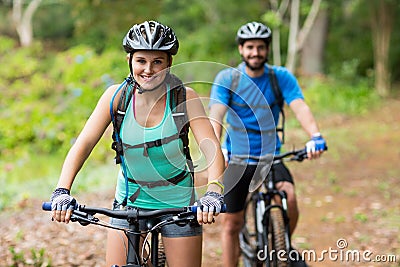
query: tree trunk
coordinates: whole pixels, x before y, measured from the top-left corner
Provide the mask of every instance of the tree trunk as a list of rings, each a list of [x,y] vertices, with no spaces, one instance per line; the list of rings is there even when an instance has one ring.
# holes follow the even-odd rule
[[[29,4],[27,8],[23,12],[23,2],[20,0],[13,0],[13,19],[15,26],[17,32],[20,40],[21,46],[25,47],[30,46],[33,40],[33,36],[32,21],[33,15],[39,6],[41,1],[42,0],[32,0]]]
[[[319,10],[319,12],[313,25],[309,35],[306,39],[301,52],[301,70],[302,74],[307,75],[311,75],[320,74],[324,72],[323,67],[325,46],[326,42],[328,21],[328,14],[326,9]]]
[[[279,27],[278,27],[272,29],[272,44],[273,64],[278,66],[282,66],[281,55],[280,32]],[[271,7],[274,11],[276,15],[278,20],[282,21],[285,13],[289,4],[289,0],[284,0],[280,2],[280,5],[277,0],[270,0]]]
[[[290,25],[288,43],[288,50],[286,66],[289,71],[294,72],[295,68],[296,57],[297,49],[297,43],[296,41],[298,32],[299,24],[299,18],[300,0],[292,0],[290,11]]]
[[[391,83],[391,74],[389,66],[389,59],[390,41],[393,28],[393,21],[395,6],[395,1],[377,0],[379,1],[371,1],[369,6],[371,14],[371,23],[374,52],[375,81],[375,88],[380,96],[385,97],[389,95]]]
[[[272,32],[272,45],[273,63],[274,65],[281,66],[281,59],[280,40],[280,30],[278,29],[273,29]]]
[[[290,25],[288,45],[288,56],[286,66],[290,71],[294,72],[296,65],[296,56],[298,51],[302,50],[306,39],[310,32],[319,11],[321,0],[313,0],[312,6],[300,31],[299,30],[299,18],[300,0],[292,0],[291,12],[290,19]]]

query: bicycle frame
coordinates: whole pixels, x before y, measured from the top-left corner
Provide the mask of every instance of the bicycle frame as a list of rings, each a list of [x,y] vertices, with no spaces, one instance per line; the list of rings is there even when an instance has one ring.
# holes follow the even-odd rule
[[[141,262],[141,258],[143,260],[140,250],[140,239],[142,234],[139,230],[139,210],[133,209],[129,209],[125,211],[120,211],[126,213],[123,217],[127,220],[129,224],[129,228],[127,229],[112,226],[111,229],[119,230],[124,232],[128,240],[127,254],[126,261],[126,265],[121,266],[113,265],[113,267],[136,267],[147,266],[147,262]],[[75,221],[79,222],[84,225],[90,224],[90,223],[108,227],[108,226],[102,224],[98,224],[96,218],[92,216],[88,217],[92,210],[97,210],[97,212],[105,214],[103,209],[91,208],[86,207],[82,207],[83,211],[89,210],[87,213],[74,211],[70,221]],[[151,253],[150,251],[151,258],[151,262],[152,266],[158,266],[158,250],[159,232],[159,228],[151,229],[153,225],[149,225],[149,233],[151,233],[151,239],[150,243]],[[143,243],[142,246],[146,246]]]
[[[160,216],[170,214],[175,216],[169,220],[164,220],[155,227],[152,227],[148,232],[152,233],[151,240],[151,263],[154,267],[158,265],[158,236],[161,225],[176,223],[188,223],[196,221],[197,206],[191,206],[180,208],[175,208],[150,211],[142,211],[138,209],[114,210],[104,208],[88,207],[79,204],[73,212],[71,218],[71,222],[79,222],[81,225],[85,226],[89,224],[93,224],[117,230],[123,231],[126,235],[128,240],[128,244],[126,264],[119,267],[139,267],[144,266],[140,258],[140,238],[141,234],[139,230],[139,220],[147,218],[155,218]],[[128,229],[112,226],[101,222],[98,218],[94,217],[96,213],[105,215],[112,218],[125,219],[128,221],[129,225]],[[51,210],[51,202],[44,202],[41,209],[49,211]],[[224,206],[222,212],[224,212],[225,208]],[[117,265],[113,265],[113,267],[118,267]],[[146,244],[142,244],[143,247]]]
[[[290,247],[290,238],[289,219],[287,215],[287,196],[285,191],[280,191],[275,188],[274,183],[271,182],[274,175],[272,169],[268,174],[268,178],[263,183],[259,189],[251,193],[248,201],[252,203],[251,207],[253,208],[254,222],[254,229],[256,229],[257,238],[256,253],[254,260],[260,265],[265,261],[266,266],[270,266],[270,261],[271,261],[269,237],[270,231],[269,227],[271,218],[270,213],[272,209],[278,209],[281,213],[284,219],[285,231],[285,249],[288,254]],[[261,261],[259,252],[264,250],[264,254]],[[278,197],[281,204],[276,203],[276,197]]]
[[[260,174],[266,177],[258,189],[249,194],[245,205],[244,216],[244,226],[240,234],[240,245],[244,261],[244,267],[255,266],[287,266],[289,263],[289,255],[291,247],[289,219],[288,214],[287,195],[285,191],[277,190],[275,186],[275,171],[273,167],[265,174]],[[272,165],[279,163],[284,157],[293,156],[288,160],[293,160],[302,161],[306,156],[305,150],[298,150],[275,156],[272,161]],[[253,222],[254,234],[250,229],[248,224],[250,219],[254,220]],[[281,259],[282,255],[277,255],[277,253],[283,253],[279,250],[284,250],[285,259]],[[251,240],[255,238],[255,244]],[[248,214],[252,218],[247,218]]]
[[[141,264],[139,255],[140,239],[141,234],[138,234],[139,230],[139,222],[128,218],[129,228],[130,231],[124,231],[127,237],[128,241],[128,247],[126,265],[120,267],[138,267],[142,266]],[[151,237],[151,262],[153,266],[158,266],[158,232],[151,232],[152,236]]]
[[[265,234],[264,232],[265,239],[265,245],[269,245],[268,240],[270,220],[274,219],[271,214],[271,210],[277,208],[281,213],[283,218],[284,226],[284,247],[280,248],[280,249],[284,248],[288,256],[290,249],[290,243],[291,245],[290,235],[289,218],[287,214],[288,210],[287,199],[287,195],[285,191],[276,190],[274,181],[275,177],[274,169],[272,168],[268,174],[267,183],[267,189],[264,194],[263,192],[265,201],[264,200],[265,209],[265,213],[262,215],[265,221],[263,225],[264,225]],[[267,267],[272,259],[270,259],[271,255],[267,255]],[[278,201],[276,201],[276,197],[279,197]]]
[[[119,267],[140,267],[144,266],[139,256],[140,254],[140,237],[142,233],[139,232],[139,219],[156,218],[162,215],[174,215],[173,217],[161,221],[146,232],[152,234],[151,241],[151,260],[152,266],[156,267],[158,264],[158,238],[159,230],[163,225],[170,224],[187,224],[193,222],[197,222],[197,206],[190,206],[179,208],[168,208],[159,210],[145,211],[135,208],[123,210],[114,210],[103,208],[91,207],[87,207],[83,205],[77,205],[73,211],[71,218],[71,222],[78,222],[82,225],[85,226],[89,224],[93,224],[117,230],[123,231],[126,235],[128,239],[127,264]],[[128,220],[129,225],[129,229],[121,228],[102,223],[98,218],[94,217],[95,214],[102,214],[109,217]],[[51,202],[44,202],[41,209],[49,211],[51,210]],[[225,212],[226,208],[224,204],[220,212]],[[113,265],[113,267],[118,267],[117,265]]]
[[[128,218],[129,228],[130,231],[124,231],[128,240],[127,263],[128,264],[120,267],[144,266],[147,265],[147,261],[141,263],[140,258],[144,261],[143,255],[140,255],[139,248],[145,246],[145,242],[140,247],[140,239],[142,235],[139,230],[139,222],[134,220],[129,220]],[[160,262],[159,261],[159,239],[160,235],[159,232],[160,228],[153,229],[154,224],[147,224],[148,230],[147,234],[151,234],[150,245],[151,265],[155,267],[159,266]],[[164,264],[160,265],[164,267]]]

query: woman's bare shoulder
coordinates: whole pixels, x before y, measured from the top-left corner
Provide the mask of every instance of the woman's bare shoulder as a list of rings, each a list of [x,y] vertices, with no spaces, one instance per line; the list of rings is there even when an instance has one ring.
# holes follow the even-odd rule
[[[185,86],[186,90],[186,96],[188,100],[191,99],[199,98],[198,94],[196,92],[193,88]]]

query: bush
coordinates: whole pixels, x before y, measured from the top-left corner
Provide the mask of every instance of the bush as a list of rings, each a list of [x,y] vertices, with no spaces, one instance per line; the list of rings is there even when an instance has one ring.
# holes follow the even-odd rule
[[[12,57],[5,53],[3,57],[5,66],[11,66],[0,71],[0,79],[6,81],[6,86],[0,88],[2,95],[0,102],[1,111],[0,124],[8,126],[0,128],[0,132],[2,157],[18,157],[28,150],[32,153],[51,154],[67,150],[78,134],[105,89],[110,85],[122,80],[127,75],[123,72],[124,60],[124,55],[120,53],[108,52],[98,55],[88,48],[79,46],[62,53],[46,55],[44,60],[37,56],[28,49],[15,49]],[[41,55],[44,51],[40,51],[36,55]],[[15,68],[22,71],[16,73]],[[2,48],[0,53],[5,52]]]
[[[361,115],[378,106],[381,102],[381,100],[371,85],[371,81],[366,78],[363,78],[355,76],[338,76],[334,77],[320,77],[301,81],[304,85],[304,92],[307,103],[311,106],[314,114],[325,115],[339,114],[346,115]]]

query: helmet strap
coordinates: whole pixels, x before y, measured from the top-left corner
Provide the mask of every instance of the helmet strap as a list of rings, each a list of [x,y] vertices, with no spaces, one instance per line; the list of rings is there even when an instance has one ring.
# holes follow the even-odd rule
[[[133,74],[132,59],[133,61],[133,54],[132,51],[129,55],[129,64],[130,74],[131,80],[134,84],[135,85],[134,88],[137,89],[139,94],[142,94],[143,93],[143,89],[141,87],[135,80]]]

